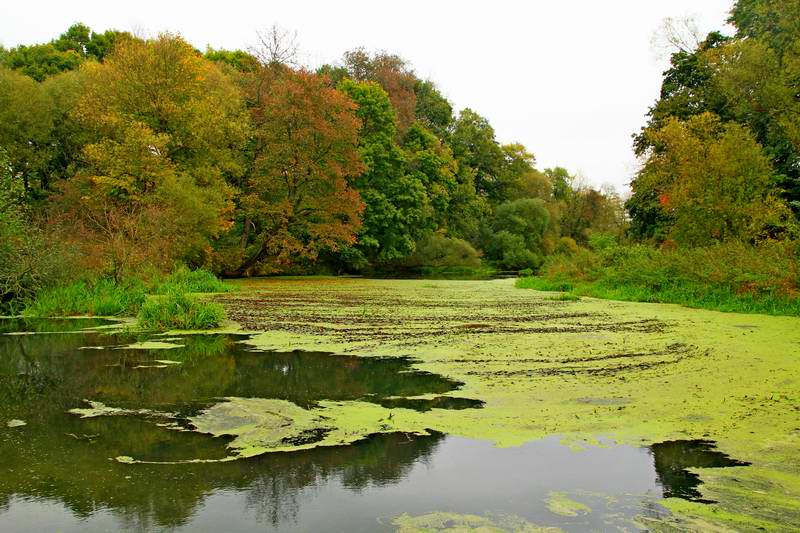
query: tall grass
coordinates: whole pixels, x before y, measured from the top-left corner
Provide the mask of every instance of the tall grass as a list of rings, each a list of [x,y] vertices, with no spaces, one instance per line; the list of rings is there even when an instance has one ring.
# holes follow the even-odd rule
[[[624,247],[612,246],[602,250],[581,250],[573,254],[552,257],[541,270],[539,277],[524,278],[518,281],[517,287],[553,291],[565,291],[577,296],[581,295],[618,300],[670,303],[722,311],[800,316],[800,268],[796,244],[771,242],[755,247],[740,243],[727,243],[703,248],[662,250],[640,245]]]
[[[30,316],[46,317],[59,316],[82,315],[108,316],[133,315],[138,311],[145,298],[145,287],[140,281],[132,281],[122,284],[115,284],[112,280],[100,279],[91,282],[79,281],[41,291],[33,301],[25,307],[23,314]]]
[[[147,329],[202,329],[215,327],[223,321],[225,316],[222,306],[202,301],[188,294],[203,293],[228,292],[236,288],[219,280],[210,272],[203,270],[191,270],[185,267],[180,267],[166,277],[153,279],[147,284],[137,278],[116,284],[111,279],[99,279],[91,281],[79,281],[41,291],[23,310],[26,316],[47,317],[77,315],[116,316],[123,315],[138,316],[139,325]],[[148,297],[147,293],[157,295]]]
[[[138,314],[137,321],[138,326],[143,329],[183,329],[188,330],[217,328],[225,318],[224,308],[219,304],[202,301],[196,297],[182,292],[173,290],[164,295],[147,297]]]
[[[220,280],[212,273],[203,269],[191,270],[185,266],[181,266],[166,277],[155,281],[152,293],[157,294],[166,294],[176,291],[187,293],[211,293],[230,292],[237,289],[233,286]]]

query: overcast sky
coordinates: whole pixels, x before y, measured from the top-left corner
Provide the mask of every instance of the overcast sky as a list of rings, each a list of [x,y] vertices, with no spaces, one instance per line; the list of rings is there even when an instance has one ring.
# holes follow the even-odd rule
[[[631,149],[631,136],[644,122],[647,109],[657,97],[666,58],[658,59],[650,40],[666,17],[694,16],[701,30],[722,29],[733,0],[494,0],[490,1],[408,0],[393,3],[361,0],[321,0],[247,1],[237,0],[42,1],[6,2],[0,22],[0,43],[7,46],[51,40],[74,22],[84,22],[94,30],[118,29],[153,34],[167,30],[179,33],[199,48],[245,48],[255,43],[255,31],[276,25],[296,31],[306,64],[313,66],[338,60],[344,52],[358,46],[397,53],[410,61],[420,77],[433,79],[457,108],[470,107],[490,120],[500,142],[522,142],[536,155],[538,168],[560,165],[585,175],[593,184],[611,183],[622,190],[629,181],[637,165]]]

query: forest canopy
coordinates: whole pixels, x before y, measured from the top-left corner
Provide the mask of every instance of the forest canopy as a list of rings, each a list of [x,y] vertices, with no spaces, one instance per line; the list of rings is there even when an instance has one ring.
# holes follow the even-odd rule
[[[472,267],[480,263],[507,270],[537,270],[552,256],[571,252],[598,239],[691,247],[734,241],[756,245],[769,240],[794,240],[800,208],[800,32],[800,11],[794,3],[771,0],[739,0],[730,13],[735,36],[713,32],[696,45],[675,50],[660,93],[633,145],[642,162],[626,201],[612,189],[589,187],[587,180],[560,167],[539,170],[532,149],[517,143],[500,143],[488,119],[470,107],[456,108],[434,81],[418,77],[412,65],[396,54],[359,48],[344,53],[340,61],[312,69],[297,64],[295,41],[276,28],[259,36],[260,46],[250,50],[197,49],[176,33],[144,38],[120,31],[97,32],[77,23],[49,42],[0,49],[0,151],[5,212],[0,221],[4,258],[29,257],[31,268],[4,267],[3,301],[30,296],[54,271],[121,280],[147,270],[168,271],[179,263],[233,277],[283,273],[359,273],[433,264]],[[47,258],[35,256],[44,250],[70,250]]]
[[[538,171],[533,154],[521,144],[501,145],[487,119],[467,107],[458,113],[433,81],[418,78],[410,64],[397,55],[356,49],[345,53],[340,62],[313,70],[295,64],[293,46],[277,28],[261,37],[263,47],[251,50],[196,49],[175,33],[145,39],[120,31],[95,32],[77,23],[49,43],[23,45],[0,52],[0,141],[10,178],[22,183],[25,224],[43,229],[43,238],[56,239],[73,247],[80,269],[119,280],[149,265],[164,270],[176,261],[230,275],[325,271],[349,272],[406,266],[423,243],[465,250],[468,265],[478,256],[510,268],[535,268],[563,235],[583,243],[597,226],[621,234],[624,220],[619,197],[591,189],[562,169]]]

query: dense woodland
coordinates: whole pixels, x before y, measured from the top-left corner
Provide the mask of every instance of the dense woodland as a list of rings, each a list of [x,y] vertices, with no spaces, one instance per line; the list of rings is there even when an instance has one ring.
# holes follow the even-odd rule
[[[172,270],[179,263],[230,277],[286,273],[358,273],[421,267],[491,267],[583,275],[619,258],[621,254],[587,257],[612,247],[651,254],[735,243],[743,257],[779,246],[778,256],[793,259],[782,289],[796,295],[796,236],[800,196],[800,3],[783,0],[739,0],[730,12],[735,36],[713,32],[696,45],[676,50],[646,125],[632,140],[642,163],[626,202],[613,190],[597,190],[563,168],[538,170],[533,153],[524,145],[499,143],[489,122],[470,107],[457,112],[433,81],[418,78],[409,62],[391,53],[352,49],[338,62],[313,71],[297,64],[293,37],[275,28],[259,36],[260,46],[250,50],[196,49],[175,33],[143,38],[120,31],[95,32],[78,23],[50,42],[0,50],[0,297],[4,303],[29,300],[45,287],[79,280],[124,280]]]

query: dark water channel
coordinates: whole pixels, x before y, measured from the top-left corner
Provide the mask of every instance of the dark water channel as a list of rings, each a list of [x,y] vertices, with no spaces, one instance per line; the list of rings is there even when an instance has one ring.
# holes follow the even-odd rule
[[[685,468],[742,465],[715,450],[711,441],[671,441],[644,448],[611,445],[574,452],[553,437],[514,448],[498,449],[488,443],[439,434],[414,438],[401,434],[376,436],[353,445],[265,455],[226,463],[166,465],[122,464],[109,459],[123,454],[158,461],[226,457],[226,440],[196,433],[168,430],[140,417],[112,416],[82,419],[66,411],[93,399],[115,407],[161,410],[190,416],[228,396],[279,398],[310,408],[321,399],[370,401],[384,405],[422,410],[481,408],[481,402],[444,396],[460,385],[440,376],[411,369],[409,360],[398,358],[363,358],[304,352],[258,352],[241,343],[243,337],[201,335],[159,340],[182,346],[166,350],[128,348],[131,343],[148,339],[90,329],[106,324],[99,320],[19,321],[0,319],[0,531],[350,531],[394,531],[393,518],[400,514],[421,515],[437,511],[494,516],[515,515],[542,526],[558,526],[567,531],[632,530],[635,515],[664,513],[657,501],[665,495],[699,500],[698,477]],[[547,500],[556,491],[589,507],[573,516],[561,516],[547,507]],[[431,393],[430,399],[407,398]]]

